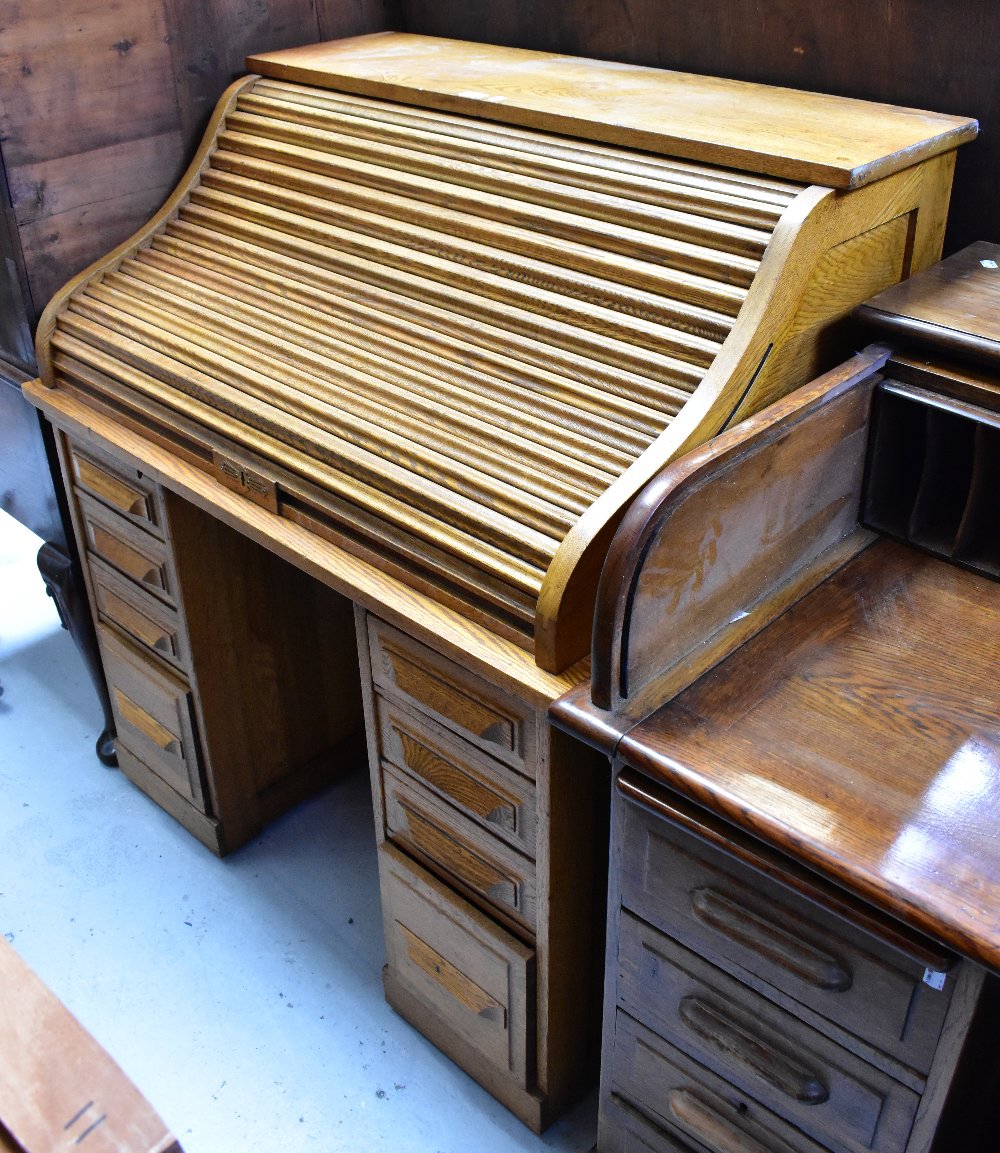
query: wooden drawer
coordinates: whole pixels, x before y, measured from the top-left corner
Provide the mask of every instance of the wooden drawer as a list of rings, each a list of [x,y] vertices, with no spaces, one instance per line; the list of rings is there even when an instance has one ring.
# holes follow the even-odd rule
[[[427,1006],[441,1023],[441,1028],[455,1034],[519,1087],[527,1089],[534,1076],[533,1054],[535,961],[534,951],[512,937],[392,846],[384,843],[379,850],[381,892],[388,963],[396,981]]]
[[[147,649],[166,659],[179,668],[185,668],[188,655],[177,612],[150,595],[94,556],[89,556],[89,560],[98,612],[102,619],[115,625]]]
[[[943,990],[925,983],[925,960],[915,958],[809,900],[797,892],[709,846],[685,830],[619,795],[615,802],[623,810],[622,904],[701,954],[725,967],[734,964],[923,1074],[928,1071],[954,988],[954,976],[947,974]]]
[[[532,783],[467,743],[458,740],[425,716],[415,713],[376,692],[375,711],[381,757],[419,779],[422,784],[481,826],[533,858],[536,846],[535,788]]]
[[[111,699],[115,714],[118,740],[177,792],[200,807],[204,806],[204,792],[193,719],[191,698],[186,682],[151,663],[105,626],[98,625],[99,634]]]
[[[528,705],[475,675],[398,630],[369,615],[368,624],[373,679],[385,694],[405,701],[428,713],[447,728],[530,776],[535,776],[536,714]]]
[[[90,448],[83,450],[70,442],[68,457],[74,485],[95,497],[131,522],[158,534],[162,534],[162,519],[158,493],[155,483],[119,462]]]
[[[162,540],[141,529],[85,493],[77,492],[88,552],[100,558],[143,589],[172,605],[176,603],[176,585],[166,546]]]
[[[534,864],[445,804],[411,777],[383,762],[382,772],[387,832],[388,837],[409,850],[437,873],[456,886],[468,897],[506,916],[516,923],[533,931],[536,919],[536,889]]]
[[[823,1149],[790,1124],[745,1095],[619,1010],[616,1016],[613,1052],[606,1055],[610,1065],[610,1099],[601,1100],[599,1149],[604,1153],[618,1153],[635,1148],[652,1150],[704,1150],[713,1153],[824,1153]]]
[[[618,1003],[629,1014],[731,1084],[833,1149],[895,1153],[904,1149],[919,1102],[919,1095],[623,910],[619,948]]]

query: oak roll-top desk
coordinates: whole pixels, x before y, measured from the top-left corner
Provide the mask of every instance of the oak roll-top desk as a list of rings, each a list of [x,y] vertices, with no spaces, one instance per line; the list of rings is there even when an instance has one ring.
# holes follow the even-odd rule
[[[978,244],[878,296],[858,314],[892,334],[893,346],[877,345],[673,465],[636,502],[612,545],[598,598],[592,694],[581,687],[555,706],[560,723],[614,757],[614,781],[599,1150],[659,1153],[984,1153],[997,1149],[1000,1009],[1000,499],[1000,246]]]
[[[594,1065],[595,899],[604,873],[601,757],[548,725],[548,704],[584,680],[596,582],[610,536],[632,498],[670,459],[804,381],[839,354],[852,306],[938,258],[956,147],[976,133],[975,121],[679,74],[407,35],[387,34],[261,56],[221,100],[203,146],[175,194],[145,230],[74,281],[49,306],[37,333],[42,379],[25,390],[58,429],[118,724],[121,767],[216,852],[230,851],[349,758],[339,744],[365,726],[373,780],[390,1002],[519,1115],[539,1129],[585,1087]]]

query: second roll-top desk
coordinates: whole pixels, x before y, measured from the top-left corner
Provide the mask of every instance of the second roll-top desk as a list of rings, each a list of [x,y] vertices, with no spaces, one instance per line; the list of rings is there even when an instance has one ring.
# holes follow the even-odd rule
[[[876,345],[669,468],[634,507],[611,548],[598,606],[593,693],[580,688],[555,707],[563,723],[615,756],[599,1143],[600,1153],[959,1153],[991,1153],[996,1148],[1000,1071],[996,1042],[1000,1013],[1000,520],[1000,248],[980,243],[882,294],[860,312],[892,334],[893,347]]]
[[[584,679],[596,581],[610,537],[629,502],[668,460],[812,376],[842,350],[850,308],[939,256],[956,146],[976,133],[970,120],[703,78],[395,33],[262,56],[221,101],[204,145],[177,192],[147,229],[69,285],[45,313],[37,338],[42,380],[25,391],[56,425],[116,713],[122,769],[217,852],[230,851],[349,758],[340,743],[365,726],[375,801],[390,1001],[535,1129],[541,1127],[585,1086],[592,1070],[602,810],[600,758],[548,725],[548,704]]]

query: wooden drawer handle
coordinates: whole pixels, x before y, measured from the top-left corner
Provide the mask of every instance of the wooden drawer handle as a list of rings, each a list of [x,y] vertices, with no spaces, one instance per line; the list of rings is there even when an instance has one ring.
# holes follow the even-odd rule
[[[690,901],[693,914],[701,922],[785,969],[808,984],[825,991],[844,992],[852,986],[852,973],[835,957],[795,938],[786,930],[751,910],[744,908],[731,898],[709,887],[691,890]]]
[[[176,756],[182,756],[182,746],[180,740],[118,688],[114,687],[113,691],[117,707],[122,719],[136,729],[153,744],[164,752]]]
[[[506,1024],[506,1012],[504,1007],[479,986],[406,927],[397,921],[396,923],[406,947],[407,959],[411,963],[467,1009],[473,1012],[480,1018]]]
[[[714,1007],[696,996],[687,996],[680,1001],[679,1014],[684,1024],[726,1058],[736,1060],[781,1093],[799,1103],[809,1105],[820,1105],[828,1099],[829,1092],[818,1076],[792,1058],[780,1052]]]
[[[82,457],[74,457],[77,476],[80,482],[113,508],[129,515],[149,519],[149,510],[148,499],[145,493],[130,486]]]
[[[480,817],[485,822],[513,833],[516,828],[516,809],[514,805],[478,780],[438,755],[405,730],[393,724],[393,728],[401,743],[405,765],[416,775],[447,796],[457,804]]]
[[[769,1153],[765,1146],[743,1132],[688,1090],[678,1089],[669,1091],[667,1099],[668,1110],[679,1127],[709,1148],[718,1153]]]
[[[151,649],[170,655],[176,655],[175,635],[170,629],[162,627],[116,595],[105,590],[105,604],[108,615],[122,628]]]
[[[99,526],[93,526],[94,545],[99,553],[122,572],[138,583],[157,588],[163,588],[163,580],[161,568],[157,563],[118,539]]]
[[[493,900],[514,909],[519,907],[519,886],[517,882],[490,863],[474,854],[415,810],[401,802],[400,807],[405,815],[410,838],[415,847],[476,890]]]
[[[458,727],[506,750],[516,749],[515,724],[481,701],[467,694],[457,687],[415,664],[390,646],[383,644],[386,672],[391,682],[419,705],[430,709]]]

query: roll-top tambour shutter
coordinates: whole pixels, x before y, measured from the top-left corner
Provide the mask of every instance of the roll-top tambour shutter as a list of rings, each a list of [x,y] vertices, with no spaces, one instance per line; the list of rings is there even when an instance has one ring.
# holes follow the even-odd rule
[[[698,385],[732,327],[774,226],[799,189],[793,185],[368,99],[261,79],[240,97],[188,202],[145,246],[74,296],[52,339],[57,374],[89,388],[110,380],[237,441],[241,426],[265,435],[279,464],[282,445],[310,457],[321,485],[407,542],[407,564],[421,554],[430,579],[456,588],[475,583],[474,595],[530,633],[540,584],[557,547],[578,517],[671,422]]]

